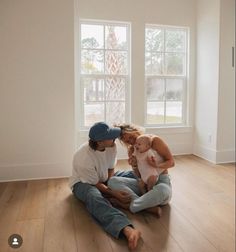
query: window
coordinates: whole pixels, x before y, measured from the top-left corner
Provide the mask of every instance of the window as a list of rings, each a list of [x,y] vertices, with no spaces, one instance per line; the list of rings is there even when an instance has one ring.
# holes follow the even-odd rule
[[[147,126],[182,125],[186,123],[186,107],[187,73],[187,48],[188,30],[185,28],[161,26],[150,25],[146,25],[145,32],[145,76],[146,98],[146,117],[145,121]]]
[[[130,75],[130,29],[129,24],[125,23],[89,21],[83,20],[80,23],[80,95],[82,101],[81,108],[83,118],[80,118],[81,124],[81,128],[87,128],[97,121],[105,121],[110,124],[128,121],[129,115],[129,104],[128,99],[129,95]]]

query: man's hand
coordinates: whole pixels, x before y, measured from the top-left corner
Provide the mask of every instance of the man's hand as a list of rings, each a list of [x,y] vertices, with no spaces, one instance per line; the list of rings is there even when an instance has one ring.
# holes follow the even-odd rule
[[[131,197],[128,192],[121,191],[115,190],[112,191],[112,196],[119,200],[120,202],[125,203],[130,203],[131,201]]]

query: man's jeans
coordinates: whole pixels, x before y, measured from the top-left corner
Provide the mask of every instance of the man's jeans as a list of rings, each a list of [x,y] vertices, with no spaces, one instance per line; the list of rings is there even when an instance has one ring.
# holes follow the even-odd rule
[[[141,193],[139,188],[137,179],[124,177],[111,177],[108,183],[109,188],[114,189],[112,190],[117,190],[129,192],[132,198],[132,200],[130,206],[130,211],[134,213],[144,210],[148,208],[160,205],[164,205],[168,203],[170,201],[172,194],[172,190],[171,185],[170,178],[168,174],[161,174],[156,184],[157,185],[154,185],[153,189],[149,191],[141,196]]]
[[[103,228],[103,229],[114,237],[119,238],[121,230],[128,225],[132,226],[130,221],[124,213],[117,209],[112,206],[108,199],[104,198],[100,191],[93,185],[87,183],[77,182],[73,187],[73,192],[76,197],[83,202],[84,202],[88,211],[93,217]],[[114,176],[126,176],[130,178],[134,177],[134,174],[130,171],[124,172],[118,171]]]

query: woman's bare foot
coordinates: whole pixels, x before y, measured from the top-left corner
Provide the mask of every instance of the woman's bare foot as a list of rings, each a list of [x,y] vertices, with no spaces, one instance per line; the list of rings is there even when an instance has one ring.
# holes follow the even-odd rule
[[[130,226],[126,226],[123,230],[123,234],[124,234],[128,241],[128,245],[129,249],[133,250],[134,249],[136,248],[139,240],[141,236],[141,232],[138,230],[137,230]]]
[[[155,207],[147,208],[146,211],[151,213],[155,215],[159,218],[161,217],[162,213],[162,209],[158,206]]]

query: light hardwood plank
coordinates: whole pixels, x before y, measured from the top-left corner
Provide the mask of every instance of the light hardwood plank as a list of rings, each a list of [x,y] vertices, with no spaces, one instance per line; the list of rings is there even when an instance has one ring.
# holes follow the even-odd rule
[[[235,251],[235,164],[227,164],[215,165],[193,155],[175,156],[176,166],[170,169],[173,191],[172,199],[169,205],[163,207],[163,216],[159,219],[149,213],[143,212],[136,214],[124,211],[128,216],[136,228],[142,231],[142,238],[135,251],[140,252],[163,251],[177,252],[182,251],[205,252],[214,251],[231,252]],[[89,214],[83,204],[73,196],[68,186],[68,179],[51,179],[47,180],[27,181],[0,183],[0,251],[11,252],[16,250],[9,247],[7,241],[9,236],[14,233],[19,233],[24,239],[23,246],[16,251],[57,252],[78,252],[82,251],[95,252],[105,251],[118,252],[128,252],[127,243],[125,239],[116,240],[106,233],[102,229]],[[131,169],[126,160],[118,161],[117,168],[123,170]]]
[[[44,245],[43,252],[68,252],[66,251],[74,252],[78,251],[77,248],[75,238],[75,231],[73,219],[72,215],[71,200],[71,192],[68,186],[68,179],[55,179],[48,181],[48,188],[47,203],[45,217]]]
[[[235,247],[235,225],[234,216],[235,212],[234,207],[235,204],[234,199],[234,193],[232,189],[235,181],[224,179],[219,172],[217,166],[208,166],[208,161],[204,162],[200,159],[195,157],[193,159],[177,157],[177,166],[171,171],[173,187],[173,198],[171,202],[171,205],[175,206],[181,214],[183,214],[186,219],[213,244],[216,249],[220,251],[234,251]],[[229,184],[226,191],[224,187]]]
[[[31,219],[33,220],[21,221],[17,221],[15,225],[15,233],[20,234],[23,240],[23,243],[21,247],[16,249],[14,248],[8,247],[8,249],[4,251],[9,252],[33,252],[31,251],[38,252],[42,252],[43,250],[43,244],[44,224],[44,219]]]
[[[0,183],[0,199],[1,197],[1,196],[4,192],[8,184],[8,182],[2,182],[4,183]]]
[[[101,228],[89,214],[85,207],[83,203],[75,199],[73,201],[73,216],[75,224],[76,234],[76,238],[77,246],[79,251],[98,252],[107,251],[111,251],[112,249],[111,245],[109,240],[110,238]]]
[[[173,237],[169,235],[169,234],[168,230],[164,227],[162,221],[161,223],[161,218],[159,219],[155,216],[149,213],[147,213],[143,211],[144,212],[136,213],[138,214],[133,214],[127,213],[136,228],[140,230],[142,233],[143,247],[142,245],[143,250],[141,251],[167,251],[176,252],[183,251],[182,249]],[[137,250],[140,251],[142,250]]]
[[[19,221],[26,220],[42,218],[44,218],[45,214],[45,210],[46,204],[48,185],[48,181],[46,180],[35,180],[33,181],[29,181],[27,182],[27,186],[24,198],[22,204],[22,206],[19,213],[18,218]]]
[[[1,196],[0,201],[0,242],[3,243],[7,242],[8,238],[10,235],[15,233],[16,232],[15,228],[20,207],[21,209],[22,201],[23,200],[25,193],[27,184],[28,183],[24,181],[22,182],[14,182],[8,183],[8,184],[4,192]],[[0,243],[0,247],[5,245],[1,244]]]

